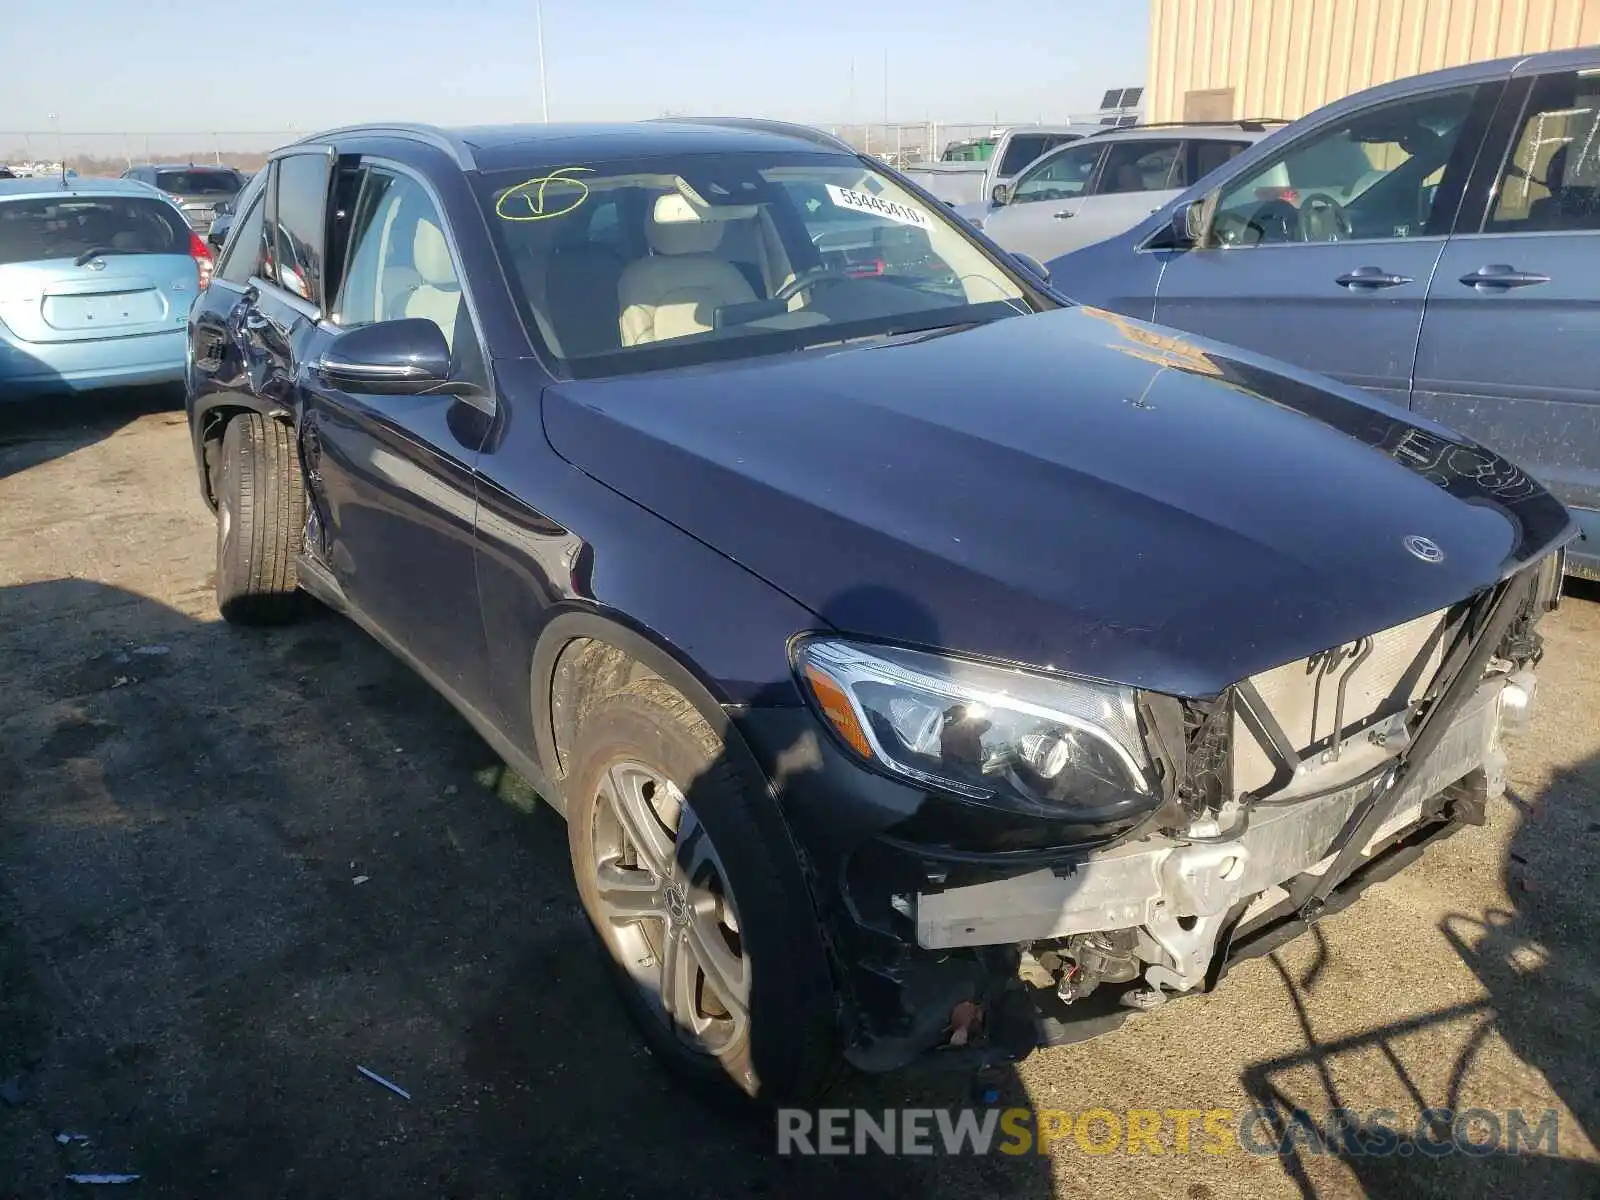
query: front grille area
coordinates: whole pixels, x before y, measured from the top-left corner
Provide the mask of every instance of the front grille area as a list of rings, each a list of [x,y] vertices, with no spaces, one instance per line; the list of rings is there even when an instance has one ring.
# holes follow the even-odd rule
[[[1440,668],[1449,641],[1450,609],[1442,609],[1374,634],[1363,640],[1260,673],[1249,680],[1300,756],[1334,740],[1340,686],[1345,685],[1341,729],[1346,737],[1375,720],[1387,717],[1412,705],[1423,696]],[[1237,712],[1233,718],[1233,794],[1264,790],[1278,772],[1265,747]]]

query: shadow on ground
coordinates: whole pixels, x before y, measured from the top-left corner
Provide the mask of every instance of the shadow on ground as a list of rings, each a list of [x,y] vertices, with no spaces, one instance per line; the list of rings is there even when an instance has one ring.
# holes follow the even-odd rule
[[[1572,1157],[1580,1137],[1600,1146],[1600,1085],[1592,1039],[1600,1024],[1600,956],[1594,937],[1593,861],[1600,842],[1600,758],[1557,773],[1544,793],[1531,797],[1508,791],[1517,826],[1503,863],[1504,887],[1514,903],[1479,913],[1450,912],[1439,931],[1482,984],[1483,994],[1401,1022],[1331,1038],[1318,1036],[1308,1007],[1333,953],[1319,931],[1311,968],[1297,977],[1277,953],[1271,958],[1300,1022],[1305,1049],[1252,1064],[1241,1079],[1253,1102],[1269,1115],[1250,1134],[1263,1147],[1278,1145],[1285,1175],[1304,1198],[1320,1195],[1310,1160],[1323,1154],[1343,1161],[1365,1195],[1411,1199],[1472,1195],[1600,1196],[1600,1164]],[[1494,1068],[1480,1061],[1490,1038],[1497,1035],[1514,1056],[1540,1073],[1570,1113],[1555,1115],[1541,1103],[1520,1112],[1487,1111],[1472,1100],[1471,1076]],[[1337,1113],[1350,1103],[1337,1080],[1358,1059],[1381,1054],[1409,1102],[1404,1111]],[[1446,1087],[1430,1091],[1407,1065],[1406,1039],[1454,1047]],[[1600,595],[1594,585],[1568,583],[1577,600],[1593,603]],[[1318,1083],[1310,1088],[1301,1082],[1309,1068]],[[1396,986],[1403,986],[1403,964],[1396,964]]]
[[[182,415],[184,401],[181,387],[155,387],[33,397],[22,400],[7,399],[0,383],[0,480],[62,457],[110,436],[142,415],[167,411]]]
[[[775,1159],[771,1124],[691,1100],[648,1056],[607,983],[572,887],[563,826],[501,771],[492,752],[418,679],[348,623],[323,612],[290,629],[259,634],[195,620],[156,602],[93,582],[56,580],[0,590],[0,969],[0,1076],[21,1088],[21,1106],[0,1108],[0,1195],[54,1196],[66,1171],[137,1171],[142,1196],[526,1195],[1049,1195],[1046,1159]],[[835,1104],[966,1104],[965,1078],[903,1084],[891,1079],[850,1084]],[[361,1064],[411,1092],[407,1101],[356,1073]],[[59,1144],[56,1132],[84,1133],[92,1142]]]

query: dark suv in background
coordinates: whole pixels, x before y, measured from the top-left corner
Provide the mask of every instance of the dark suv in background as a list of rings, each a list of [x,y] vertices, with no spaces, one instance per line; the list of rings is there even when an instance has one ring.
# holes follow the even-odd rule
[[[135,179],[151,185],[172,196],[182,211],[191,228],[204,237],[210,230],[216,215],[231,211],[232,203],[247,182],[243,173],[231,167],[164,164],[146,164],[131,167],[123,173],[123,178]]]
[[[885,166],[820,135],[709,122],[468,130],[372,127],[336,131],[281,149],[245,192],[215,278],[190,311],[188,409],[201,490],[217,517],[216,596],[230,622],[291,620],[305,591],[347,614],[435,687],[566,820],[576,887],[626,1001],[658,1054],[684,1075],[774,1097],[814,1094],[842,1061],[881,1071],[939,1049],[947,1062],[1091,1035],[1128,1014],[1213,987],[1231,960],[1270,948],[1482,813],[1506,782],[1501,734],[1529,710],[1542,614],[1555,604],[1570,516],[1544,489],[1492,452],[1353,390],[1253,355],[1063,301],[1037,273]],[[834,252],[840,227],[855,247],[916,241],[914,259]]]

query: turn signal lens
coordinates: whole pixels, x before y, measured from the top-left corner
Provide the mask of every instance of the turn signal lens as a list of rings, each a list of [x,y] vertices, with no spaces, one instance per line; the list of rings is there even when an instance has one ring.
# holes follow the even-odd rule
[[[814,665],[805,664],[804,675],[824,716],[843,740],[866,760],[873,757],[871,745],[849,698],[842,686]]]

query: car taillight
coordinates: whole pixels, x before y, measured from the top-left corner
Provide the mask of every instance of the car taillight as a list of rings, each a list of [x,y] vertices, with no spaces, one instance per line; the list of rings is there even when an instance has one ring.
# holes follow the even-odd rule
[[[886,263],[881,257],[865,263],[856,263],[849,266],[845,273],[848,277],[857,279],[883,276],[886,272]]]
[[[203,291],[211,281],[214,263],[212,253],[198,233],[191,230],[189,253],[196,263],[199,276],[199,289]]]

